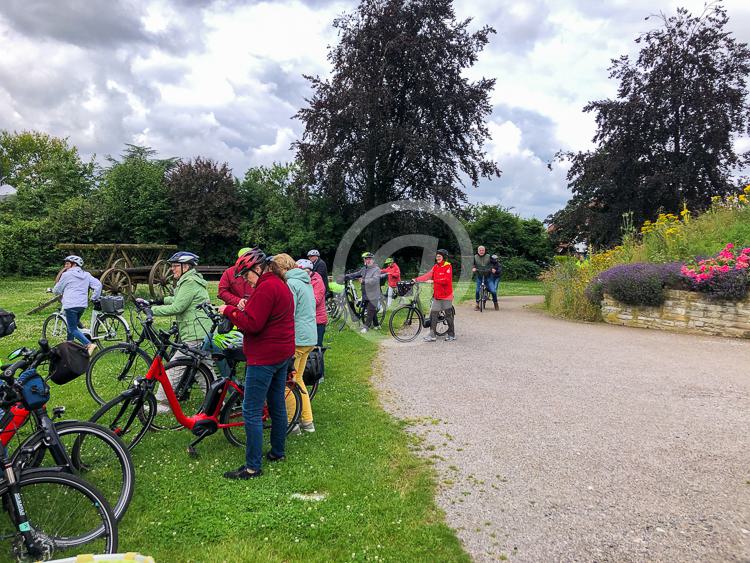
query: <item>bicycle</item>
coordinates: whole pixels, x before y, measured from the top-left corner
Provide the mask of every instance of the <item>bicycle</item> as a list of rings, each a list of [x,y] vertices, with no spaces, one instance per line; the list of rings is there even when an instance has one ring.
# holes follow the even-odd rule
[[[345,280],[344,283],[345,288],[343,294],[344,304],[342,318],[339,329],[341,331],[347,320],[347,316],[353,322],[359,324],[364,324],[367,312],[366,311],[365,300],[358,295],[352,280]],[[384,325],[386,310],[384,301],[381,298],[374,320],[374,325],[378,327]]]
[[[118,539],[117,520],[104,495],[88,482],[59,468],[45,469],[23,466],[20,460],[11,458],[4,443],[0,443],[0,464],[2,468],[0,479],[0,495],[3,509],[8,515],[8,519],[0,519],[0,541],[10,541],[10,549],[6,556],[19,561],[33,561],[78,555],[83,550],[109,554],[117,551]],[[20,398],[24,410],[35,411],[48,397],[48,387],[35,369],[27,369],[18,380],[3,374],[0,389],[0,408],[11,410]],[[15,416],[4,411],[3,422]]]
[[[90,330],[79,325],[84,335],[101,349],[106,343],[128,341],[132,340],[131,330],[127,321],[122,317],[123,307],[123,298],[119,296],[102,296],[99,302],[94,302],[91,313]],[[67,322],[62,308],[58,311],[53,313],[46,318],[42,326],[42,338],[53,345],[66,340],[67,336]]]
[[[481,282],[479,292],[479,309],[482,313],[486,307],[486,304],[489,297],[489,290],[486,284],[486,275],[481,275]]]
[[[419,296],[420,284],[416,282],[402,281],[397,283],[397,291],[400,297],[412,296],[409,302],[394,309],[389,319],[389,332],[398,342],[409,342],[417,338],[423,328],[429,328],[429,323],[423,312]],[[436,336],[443,336],[447,333],[448,327],[445,317],[445,311],[440,311],[438,319],[438,323],[435,329]]]
[[[12,462],[22,467],[54,467],[85,479],[97,487],[109,501],[116,519],[121,520],[133,496],[135,472],[131,457],[124,443],[110,431],[90,422],[74,420],[55,422],[65,411],[65,407],[54,407],[52,419],[47,415],[46,404],[33,409],[25,408],[22,398],[13,384],[15,373],[21,370],[35,370],[43,362],[49,360],[52,351],[42,338],[36,351],[25,348],[18,349],[10,354],[9,359],[18,360],[11,364],[1,366],[5,402],[9,402],[16,391],[16,400],[0,414],[0,442],[5,448],[28,421],[33,419],[35,431],[23,440],[11,455]],[[63,385],[54,373],[46,378]]]
[[[186,415],[179,399],[181,393],[189,394],[192,384],[191,375],[196,372],[185,370],[175,389],[167,375],[162,355],[170,346],[190,356],[206,358],[210,353],[173,342],[174,329],[168,332],[159,331],[158,336],[160,344],[151,366],[145,376],[136,378],[132,387],[102,406],[91,418],[91,422],[100,421],[124,440],[131,451],[154,425],[157,408],[154,390],[157,383],[161,385],[166,394],[170,409],[179,425],[188,429],[196,436],[187,449],[189,456],[198,455],[195,446],[204,439],[221,429],[229,441],[235,445],[245,445],[232,432],[231,428],[245,427],[241,416],[241,408],[244,391],[242,386],[229,377],[222,377],[212,382],[207,389],[203,403],[193,416]],[[295,396],[296,410],[288,427],[289,432],[301,415],[301,400],[296,383],[287,381],[287,386]],[[150,309],[145,307],[146,323],[151,324],[154,319]]]

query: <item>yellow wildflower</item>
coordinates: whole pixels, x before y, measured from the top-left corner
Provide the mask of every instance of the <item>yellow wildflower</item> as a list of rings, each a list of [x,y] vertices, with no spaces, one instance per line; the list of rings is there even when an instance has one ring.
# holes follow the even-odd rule
[[[749,185],[745,187],[743,191],[745,192],[743,193],[750,195],[750,185]]]
[[[746,204],[748,203],[748,199],[746,195],[742,194],[738,198],[741,203]]]

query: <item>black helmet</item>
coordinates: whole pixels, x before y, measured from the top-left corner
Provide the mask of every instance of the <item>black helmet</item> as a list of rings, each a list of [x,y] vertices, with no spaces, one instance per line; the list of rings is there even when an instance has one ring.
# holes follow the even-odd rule
[[[169,258],[167,260],[168,263],[173,263],[186,264],[194,266],[198,264],[199,257],[195,254],[190,252],[182,251],[178,251]]]
[[[436,252],[436,254],[438,254],[442,255],[444,259],[448,257],[448,251],[444,249],[438,249]]]

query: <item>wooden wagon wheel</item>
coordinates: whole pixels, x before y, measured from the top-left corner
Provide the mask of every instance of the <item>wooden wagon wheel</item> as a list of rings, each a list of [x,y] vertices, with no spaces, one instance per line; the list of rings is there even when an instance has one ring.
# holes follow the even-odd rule
[[[126,271],[120,268],[109,268],[101,275],[100,280],[105,290],[112,294],[132,295],[133,291],[133,285],[129,276]]]
[[[148,278],[150,294],[153,299],[163,299],[165,296],[174,294],[175,279],[172,273],[170,264],[165,260],[159,260],[152,267]]]
[[[108,269],[115,269],[119,270],[124,271],[128,268],[132,268],[133,266],[132,262],[129,258],[121,257],[114,261]],[[130,281],[131,287],[130,293],[134,293],[137,287],[137,283],[128,275]]]

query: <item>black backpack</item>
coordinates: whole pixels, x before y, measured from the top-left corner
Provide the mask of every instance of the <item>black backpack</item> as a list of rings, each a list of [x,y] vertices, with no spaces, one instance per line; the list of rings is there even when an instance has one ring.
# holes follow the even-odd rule
[[[15,316],[13,313],[2,309],[0,309],[0,338],[7,336],[13,333],[16,329]]]
[[[89,366],[90,357],[86,347],[81,345],[76,342],[67,341],[59,344],[51,349],[49,373],[51,381],[59,385],[62,385],[71,381],[86,372]]]
[[[311,386],[318,381],[324,376],[323,369],[323,355],[326,348],[316,346],[309,354],[303,375],[303,380],[306,386]]]

